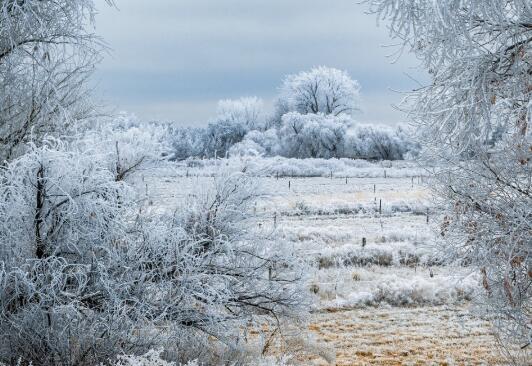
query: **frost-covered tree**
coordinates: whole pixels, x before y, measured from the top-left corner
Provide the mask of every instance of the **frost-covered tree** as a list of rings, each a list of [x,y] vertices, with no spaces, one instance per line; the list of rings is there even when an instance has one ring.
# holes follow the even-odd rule
[[[206,130],[205,139],[205,155],[209,157],[225,158],[233,145],[242,141],[248,131],[245,125],[238,123],[225,116],[221,116],[209,124]]]
[[[93,112],[93,107],[87,100],[86,80],[99,60],[103,44],[86,29],[92,24],[95,11],[93,0],[1,0],[0,5],[0,160],[11,159],[19,154],[24,143],[30,140],[38,141],[41,136],[59,130],[64,134],[64,126],[77,120],[85,118]]]
[[[244,97],[236,100],[227,99],[219,101],[218,104],[217,114],[220,119],[225,119],[231,121],[235,124],[241,124],[248,130],[253,130],[262,129],[264,126],[264,108],[263,101],[256,97]]]
[[[530,164],[532,149],[530,126],[532,115],[532,3],[528,0],[496,0],[424,1],[402,0],[369,0],[370,11],[389,21],[392,36],[401,41],[405,48],[415,53],[433,78],[430,84],[415,91],[407,100],[412,119],[416,121],[422,132],[421,137],[428,159],[436,160],[441,166],[435,175],[436,191],[450,209],[442,225],[442,236],[447,239],[447,250],[463,261],[473,263],[482,275],[485,294],[484,302],[495,316],[502,340],[522,346],[524,353],[530,356],[532,336],[532,170]],[[489,140],[495,131],[502,136],[496,144]]]
[[[283,115],[283,124],[280,132],[282,148],[285,156],[299,158],[324,158],[341,157],[346,131],[347,118],[341,117],[330,116],[319,114],[302,114],[295,112],[291,112]]]
[[[260,131],[254,130],[247,133],[243,141],[233,146],[230,150],[230,156],[276,156],[282,154],[281,141],[279,135],[278,130],[274,129],[269,129],[265,131]]]
[[[413,134],[403,127],[399,125],[396,129],[386,126],[357,124],[353,129],[348,132],[345,138],[345,142],[343,155],[346,157],[375,160],[401,160],[408,156],[416,156],[419,151],[419,146],[413,142]]]
[[[291,111],[287,100],[285,100],[282,98],[277,98],[274,102],[274,109],[272,114],[267,118],[266,123],[267,128],[272,129],[279,129],[282,124],[282,116],[287,113]]]
[[[336,158],[347,157],[351,158],[396,160],[411,156],[416,156],[419,150],[419,144],[413,140],[410,129],[402,127],[395,129],[379,126],[369,126],[355,125],[349,115],[354,109],[355,104],[348,104],[357,101],[358,84],[341,71],[321,67],[311,71],[288,77],[284,86],[285,96],[291,95],[290,87],[297,89],[296,82],[312,87],[307,81],[315,81],[317,85],[327,85],[316,90],[316,108],[298,110],[289,97],[279,98],[276,102],[274,113],[268,117],[264,115],[262,101],[255,97],[219,101],[217,117],[205,128],[182,128],[170,127],[168,141],[172,145],[170,159],[181,160],[191,157],[213,157],[224,158],[230,156],[281,156],[301,158]],[[348,89],[354,92],[348,97]],[[312,112],[324,108],[324,112]],[[352,126],[355,132],[348,132]]]
[[[286,112],[291,111],[297,112],[303,114],[321,114],[338,116],[342,114],[349,115],[360,109],[360,85],[345,72],[337,69],[322,66],[314,68],[309,71],[287,76],[281,88],[281,94],[279,98],[282,102],[278,103],[278,107]]]
[[[181,127],[169,127],[169,138],[172,152],[170,154],[170,159],[175,160],[183,160],[192,157],[199,158],[205,156],[206,130],[203,128]]]
[[[213,157],[226,157],[231,147],[243,140],[245,135],[250,131],[263,129],[265,124],[263,113],[263,104],[261,100],[255,97],[241,98],[237,100],[221,100],[218,105],[217,116],[208,126],[205,135],[205,139],[204,152],[206,156]]]

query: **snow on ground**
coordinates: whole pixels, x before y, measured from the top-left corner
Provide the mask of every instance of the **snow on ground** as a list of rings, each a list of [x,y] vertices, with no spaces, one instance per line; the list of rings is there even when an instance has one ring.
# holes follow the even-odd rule
[[[269,158],[257,157],[234,157],[236,158],[213,160],[190,159],[173,163],[174,173],[187,176],[211,176],[216,173],[220,166],[230,166],[237,167],[246,166],[247,171],[256,176],[281,177],[328,177],[332,176],[341,178],[350,177],[370,178],[387,177],[416,177],[426,175],[426,169],[419,167],[416,163],[408,161],[391,161],[371,162],[364,160],[342,159],[295,159],[280,157]]]
[[[455,365],[496,365],[502,360],[495,352],[495,341],[487,322],[467,311],[479,288],[478,276],[467,269],[446,266],[445,253],[439,253],[434,249],[435,235],[431,224],[436,221],[440,210],[432,204],[428,190],[422,184],[423,169],[410,162],[395,162],[371,163],[363,161],[310,159],[306,160],[253,158],[244,162],[237,159],[213,161],[190,161],[170,164],[165,168],[149,174],[141,182],[154,209],[170,210],[191,194],[192,190],[207,184],[220,166],[246,167],[247,171],[261,181],[266,195],[256,209],[259,219],[258,227],[274,232],[296,249],[302,257],[315,265],[307,287],[316,299],[309,333],[315,336],[320,349],[327,348],[335,355],[337,365]],[[315,355],[305,353],[302,364],[329,364],[317,351]]]

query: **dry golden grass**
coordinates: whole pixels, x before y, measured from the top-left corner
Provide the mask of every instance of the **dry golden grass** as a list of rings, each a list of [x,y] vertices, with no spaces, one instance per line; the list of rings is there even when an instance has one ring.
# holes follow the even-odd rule
[[[496,351],[495,340],[487,323],[475,318],[464,308],[442,307],[423,307],[421,308],[370,308],[353,310],[316,313],[309,330],[317,336],[317,342],[327,346],[336,353],[336,365],[456,365],[503,365],[503,359]],[[310,357],[302,364],[329,364],[317,357]]]

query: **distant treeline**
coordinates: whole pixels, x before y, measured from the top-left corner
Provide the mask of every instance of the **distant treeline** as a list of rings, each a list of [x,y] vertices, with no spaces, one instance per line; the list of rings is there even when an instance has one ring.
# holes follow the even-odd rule
[[[205,157],[209,158],[241,155],[264,156],[280,156],[292,158],[353,158],[383,160],[395,160],[404,159],[418,154],[420,147],[415,141],[409,128],[403,126],[391,127],[380,125],[360,124],[354,121],[352,115],[359,110],[359,84],[342,71],[324,67],[318,67],[310,71],[288,76],[283,83],[280,94],[276,101],[274,112],[270,115],[265,114],[262,101],[255,97],[219,101],[217,117],[204,128],[178,127],[170,127],[169,136],[172,150],[171,157],[175,160],[182,160],[191,157]]]

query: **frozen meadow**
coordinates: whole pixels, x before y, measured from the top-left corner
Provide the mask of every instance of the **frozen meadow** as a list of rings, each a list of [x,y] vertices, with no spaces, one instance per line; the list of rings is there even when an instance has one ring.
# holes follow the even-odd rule
[[[269,351],[273,354],[284,353],[293,355],[292,362],[305,364],[370,365],[427,365],[489,365],[502,364],[502,358],[495,349],[496,341],[488,322],[470,312],[480,286],[480,277],[468,268],[448,265],[446,256],[435,247],[437,224],[440,211],[432,200],[426,186],[425,171],[414,163],[404,161],[371,163],[366,161],[309,159],[301,160],[278,158],[239,158],[224,160],[190,160],[152,169],[139,176],[137,184],[142,185],[151,210],[161,211],[170,210],[207,182],[222,168],[244,169],[258,180],[265,191],[264,197],[254,209],[257,216],[257,229],[288,242],[302,259],[311,264],[307,287],[314,300],[308,330],[300,335],[301,342],[280,342]]]

